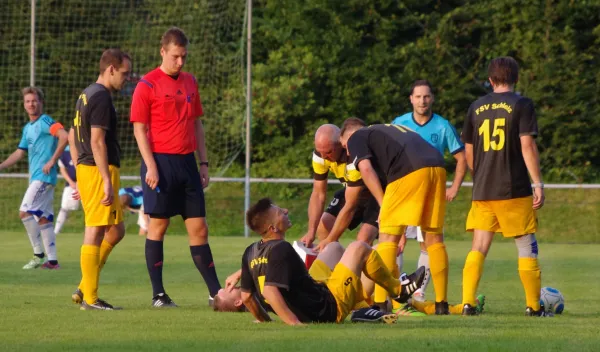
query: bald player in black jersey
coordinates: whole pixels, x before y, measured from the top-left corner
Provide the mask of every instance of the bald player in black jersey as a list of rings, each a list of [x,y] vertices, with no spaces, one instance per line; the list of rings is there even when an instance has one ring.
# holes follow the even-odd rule
[[[537,147],[534,139],[538,134],[538,129],[533,101],[514,92],[514,87],[518,80],[518,64],[512,57],[500,57],[492,60],[488,68],[488,77],[494,91],[476,101],[469,108],[462,134],[466,149],[467,162],[473,173],[473,184],[472,204],[467,220],[466,229],[474,233],[472,247],[466,259],[463,274],[463,315],[474,315],[475,295],[479,281],[482,275],[484,261],[496,232],[501,232],[503,236],[515,238],[518,250],[518,270],[525,291],[526,301],[526,316],[541,316],[546,315],[540,307],[541,273],[538,262],[538,246],[535,236],[537,228],[536,210],[542,207],[544,202],[544,195]]]
[[[261,240],[250,245],[245,251],[242,258],[241,298],[245,306],[259,322],[270,321],[270,317],[258,302],[257,296],[270,306],[283,322],[289,325],[297,325],[310,322],[339,323],[343,322],[353,308],[364,299],[360,277],[361,273],[387,290],[389,295],[405,303],[423,281],[426,268],[422,267],[409,276],[403,275],[401,281],[393,277],[377,252],[364,242],[356,241],[349,245],[326,282],[317,282],[309,274],[303,261],[296,253],[291,244],[285,241],[285,234],[292,224],[287,215],[287,211],[272,203],[270,199],[263,198],[250,208],[246,215],[248,226],[255,232],[261,236]],[[396,322],[395,314],[385,314],[373,308],[364,308],[362,321],[383,321],[387,323]]]
[[[447,299],[448,265],[448,258],[443,239],[443,229],[446,202],[445,193],[446,174],[442,155],[418,134],[405,126],[397,125],[374,125],[366,127],[364,122],[357,118],[348,118],[341,127],[341,141],[350,156],[350,160],[361,173],[364,182],[381,207],[379,219],[379,242],[377,250],[388,268],[393,271],[396,264],[396,256],[399,241],[404,234],[407,226],[421,226],[430,259],[430,269],[436,296],[436,314],[442,315],[449,314]],[[386,299],[386,293],[376,287],[374,301],[382,307]]]

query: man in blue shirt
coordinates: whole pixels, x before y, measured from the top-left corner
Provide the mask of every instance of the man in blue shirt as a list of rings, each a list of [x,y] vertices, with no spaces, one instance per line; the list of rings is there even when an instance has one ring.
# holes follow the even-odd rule
[[[435,100],[432,87],[427,80],[416,80],[411,87],[410,101],[413,106],[413,112],[396,117],[391,123],[408,127],[416,132],[439,151],[443,156],[447,150],[457,161],[454,179],[451,186],[446,189],[446,200],[450,202],[455,199],[466,173],[466,161],[464,147],[456,130],[449,121],[432,111],[432,106]],[[429,264],[429,258],[420,228],[416,227],[408,227],[404,239],[399,247],[403,251],[406,238],[415,238],[420,242],[421,250],[418,266],[425,266],[427,270],[426,278],[421,288],[413,295],[413,299],[424,300],[424,294],[430,279]],[[400,253],[397,260],[398,265],[402,271],[403,254]]]
[[[76,175],[76,169],[71,157],[69,146],[67,146],[58,161],[59,170],[65,181],[65,187],[63,191],[61,202],[61,208],[56,220],[55,229],[54,228],[55,234],[59,234],[61,231],[66,221],[69,212],[77,210],[80,208],[80,203],[79,199],[74,199],[73,195],[76,190],[76,184],[77,180]]]
[[[28,154],[30,182],[20,207],[20,217],[26,229],[33,248],[34,256],[22,269],[32,269],[40,267],[47,269],[59,269],[56,251],[56,236],[52,225],[53,217],[53,198],[57,175],[56,163],[63,152],[68,140],[68,135],[61,124],[54,121],[48,114],[42,114],[44,98],[42,90],[34,87],[28,87],[22,90],[24,101],[24,107],[30,120],[23,128],[22,137],[17,149],[5,161],[0,164],[0,170],[10,167]],[[48,257],[48,261],[44,262],[44,249]]]
[[[141,186],[135,186],[133,187],[128,187],[119,189],[119,195],[120,201],[124,209],[128,209],[130,211],[138,213],[138,219],[137,223],[139,227],[139,235],[144,237],[147,233],[149,218],[144,212],[143,205],[143,190]]]

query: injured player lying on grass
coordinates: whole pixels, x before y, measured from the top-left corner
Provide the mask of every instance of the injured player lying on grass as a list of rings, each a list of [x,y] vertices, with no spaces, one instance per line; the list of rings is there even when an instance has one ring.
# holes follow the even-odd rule
[[[366,292],[360,279],[361,274],[385,288],[395,300],[406,302],[422,282],[424,275],[424,267],[409,275],[402,275],[400,280],[394,278],[382,262],[378,254],[367,244],[359,241],[351,243],[345,251],[338,242],[331,243],[319,255],[311,267],[311,276],[303,261],[296,253],[291,244],[285,241],[285,233],[291,225],[287,215],[287,210],[273,204],[266,198],[256,203],[247,213],[248,226],[261,236],[262,240],[249,246],[244,253],[241,271],[228,278],[226,289],[220,291],[215,298],[215,310],[224,311],[240,311],[243,304],[255,317],[260,322],[271,320],[263,305],[278,315],[281,320],[290,325],[312,322],[343,322],[350,312],[352,321],[382,322],[391,323],[396,321],[396,314],[386,314],[368,306],[365,297],[370,297],[370,293]],[[240,279],[242,284],[239,289],[233,286]]]

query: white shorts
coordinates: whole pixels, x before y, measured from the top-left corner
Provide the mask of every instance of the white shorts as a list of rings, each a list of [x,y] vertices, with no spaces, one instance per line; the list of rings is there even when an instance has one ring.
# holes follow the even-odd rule
[[[422,232],[420,226],[407,226],[406,230],[405,235],[407,239],[417,239],[419,243],[420,242],[424,242],[424,240]]]
[[[37,222],[38,220],[43,217],[53,222],[53,207],[54,185],[37,180],[31,182],[26,191],[20,208],[20,212],[26,212],[34,216]]]
[[[63,191],[61,204],[61,208],[66,210],[69,211],[74,211],[79,209],[80,207],[80,201],[78,200],[74,200],[73,198],[73,194],[74,190],[69,186],[66,186]]]
[[[407,226],[406,230],[405,235],[407,239],[417,239],[418,242],[424,242],[424,238],[420,226]]]
[[[146,231],[148,230],[147,216],[146,215],[143,210],[143,205],[142,205],[139,210],[138,215],[138,219],[137,223],[140,228]]]

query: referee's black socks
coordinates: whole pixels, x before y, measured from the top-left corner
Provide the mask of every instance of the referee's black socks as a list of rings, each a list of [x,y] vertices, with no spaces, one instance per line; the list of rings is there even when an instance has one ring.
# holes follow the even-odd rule
[[[209,244],[194,246],[190,246],[190,250],[192,258],[198,270],[201,274],[209,290],[210,296],[213,297],[216,295],[221,287],[216,272],[211,250]]]
[[[147,267],[153,289],[153,297],[161,293],[165,293],[165,290],[163,286],[162,274],[163,268],[163,242],[146,239],[145,248],[145,252]]]

